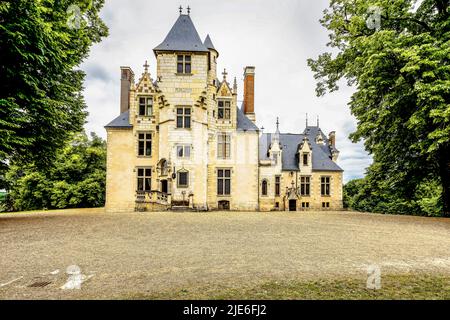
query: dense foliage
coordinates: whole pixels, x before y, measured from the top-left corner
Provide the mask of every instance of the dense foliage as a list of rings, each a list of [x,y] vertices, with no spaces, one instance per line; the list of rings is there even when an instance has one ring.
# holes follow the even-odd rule
[[[84,75],[77,67],[87,56],[91,45],[107,35],[107,28],[98,15],[105,0],[15,0],[13,1],[0,1],[0,168],[0,176],[5,173],[10,162],[33,163],[38,167],[42,168],[52,163],[57,151],[70,139],[71,133],[81,131],[86,118],[85,103],[82,95]]]
[[[85,133],[76,134],[73,140],[65,147],[59,151],[51,167],[40,169],[34,165],[22,165],[12,164],[4,179],[4,183],[8,192],[7,204],[9,210],[17,211],[43,209],[69,208],[100,207],[104,205],[105,197],[106,165],[106,142],[93,133],[90,140]]]
[[[441,197],[442,191],[442,187],[435,181],[424,182],[417,187],[415,193],[411,199],[407,199],[400,197],[395,193],[391,193],[385,189],[380,188],[380,184],[370,182],[367,178],[350,180],[344,187],[344,207],[350,209],[365,212],[372,212],[394,214],[409,214],[416,215],[439,216],[442,214],[442,201]]]
[[[338,90],[338,81],[344,78],[357,89],[349,103],[352,114],[357,118],[357,130],[350,136],[354,142],[364,139],[366,149],[373,155],[374,163],[370,168],[358,194],[358,200],[371,211],[396,212],[409,212],[411,205],[422,199],[435,199],[435,192],[439,192],[440,201],[432,201],[419,207],[442,203],[442,211],[446,216],[450,214],[450,0],[424,0],[419,3],[412,0],[330,0],[330,9],[325,11],[321,22],[330,32],[330,46],[335,54],[325,53],[308,62],[318,79],[317,94],[322,95],[329,91]],[[427,198],[426,194],[430,193],[434,196]],[[375,12],[378,18],[372,19]],[[381,23],[376,25],[373,21]]]

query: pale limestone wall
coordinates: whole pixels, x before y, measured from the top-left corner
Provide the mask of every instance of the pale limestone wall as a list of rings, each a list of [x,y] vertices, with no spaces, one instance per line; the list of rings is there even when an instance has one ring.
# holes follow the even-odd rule
[[[147,72],[139,80],[137,86],[132,83],[132,89],[130,93],[130,123],[133,129],[121,129],[107,128],[107,179],[106,202],[106,209],[110,211],[125,211],[134,210],[136,197],[137,183],[137,167],[150,167],[152,170],[151,185],[153,190],[159,190],[159,183],[155,168],[158,161],[159,147],[159,134],[156,128],[159,117],[159,109],[158,100],[159,96],[151,81],[150,76]],[[148,157],[138,156],[138,134],[141,132],[148,132],[152,134],[152,156]],[[153,116],[149,117],[142,117],[138,115],[138,102],[140,96],[154,96]]]
[[[208,133],[208,98],[207,93],[208,67],[207,54],[192,54],[192,75],[176,75],[176,65],[177,53],[160,53],[157,58],[157,76],[162,78],[159,87],[168,104],[160,109],[159,159],[165,158],[171,162],[172,171],[175,167],[175,173],[180,170],[189,170],[189,188],[177,188],[176,179],[169,181],[173,200],[184,200],[191,192],[193,196],[194,206],[200,208],[206,208],[207,204],[207,194],[206,196],[208,153],[207,147]],[[176,128],[176,108],[181,106],[190,106],[192,111],[191,118],[191,129]],[[191,157],[187,159],[178,159],[176,152],[177,145],[191,145]],[[199,103],[203,96],[205,103]]]
[[[281,192],[280,197],[275,197],[275,178],[277,175],[281,176],[281,174],[278,170],[274,170],[274,167],[269,166],[260,167],[259,191],[260,201],[260,210],[263,211],[282,210],[283,201],[283,197],[285,193],[283,188],[280,188]],[[262,194],[262,184],[265,179],[267,182],[267,190],[268,192],[266,196]],[[279,204],[279,209],[275,209],[276,202],[280,203]],[[283,184],[281,180],[281,187]]]
[[[309,202],[309,210],[339,210],[342,209],[342,172],[319,172],[315,171],[311,173],[284,171],[282,179],[282,192],[288,187],[290,188],[294,182],[295,187],[300,187],[301,179],[302,176],[311,176],[310,192],[310,196],[299,196],[297,200],[297,210],[308,210],[302,208],[302,202]],[[321,176],[328,176],[331,178],[330,183],[330,196],[321,196]],[[322,209],[322,202],[330,202],[330,208]],[[284,204],[285,211],[289,209],[288,199],[287,198]]]
[[[286,188],[291,188],[293,184],[296,189],[300,186],[302,176],[307,176],[311,177],[310,192],[310,196],[303,196],[299,195],[293,199],[297,200],[297,211],[308,210],[342,210],[342,185],[343,181],[342,172],[319,172],[315,171],[311,173],[305,173],[294,171],[283,171],[277,170],[275,166],[260,166],[259,194],[260,194],[260,211],[285,210],[289,210],[289,198],[286,197]],[[330,196],[321,196],[321,176],[330,176]],[[275,197],[275,177],[281,174],[280,185],[281,197]],[[262,182],[265,178],[268,183],[268,196],[262,196]],[[322,202],[330,202],[330,208],[322,208]],[[309,209],[302,208],[302,202],[309,202]],[[274,205],[279,202],[279,209]]]
[[[132,130],[120,129],[107,129],[107,165],[106,188],[106,210],[111,212],[130,211],[134,210],[135,204],[135,174],[133,165],[135,158],[134,154],[135,142]]]
[[[237,210],[253,211],[258,210],[258,135],[256,132],[246,132],[233,130],[229,129],[228,131],[222,130],[219,132],[229,132],[231,135],[231,155],[230,159],[217,159],[217,136],[213,137],[209,143],[210,149],[209,155],[210,161],[208,168],[208,205],[209,209],[214,210],[218,208],[218,202],[222,200],[226,200],[230,202],[230,210]],[[231,169],[231,196],[217,196],[217,169]]]
[[[342,201],[343,195],[343,176],[342,172],[317,172],[313,172],[311,190],[312,193],[310,198],[312,199],[313,209],[318,210],[341,210],[343,207]],[[330,176],[330,196],[321,196],[321,185],[320,180],[322,176]],[[330,202],[330,208],[322,208],[322,202]]]

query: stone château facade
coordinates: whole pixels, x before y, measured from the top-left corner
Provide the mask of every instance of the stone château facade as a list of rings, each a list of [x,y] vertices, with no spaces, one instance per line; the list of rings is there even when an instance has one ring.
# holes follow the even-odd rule
[[[246,67],[244,73],[244,103],[239,107],[236,78],[230,85],[225,70],[221,81],[217,77],[217,61],[219,54],[208,35],[202,42],[189,15],[180,13],[179,17],[163,42],[154,49],[157,62],[157,74],[153,80],[145,63],[142,77],[137,80],[130,67],[121,67],[121,85],[120,116],[107,125],[107,172],[106,209],[112,211],[181,209],[210,210],[244,210],[253,211],[288,210],[292,211],[342,209],[342,169],[335,163],[339,154],[335,146],[335,132],[325,136],[318,126],[307,126],[301,134],[280,134],[278,127],[274,134],[264,133],[257,128],[254,100],[255,67]]]

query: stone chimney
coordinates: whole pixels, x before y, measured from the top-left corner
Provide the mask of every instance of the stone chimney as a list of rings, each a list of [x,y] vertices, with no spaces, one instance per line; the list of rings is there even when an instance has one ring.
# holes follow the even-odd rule
[[[121,87],[120,108],[120,112],[121,114],[127,111],[130,107],[129,103],[130,99],[130,91],[131,85],[134,81],[134,74],[130,67],[121,67]]]
[[[336,146],[336,135],[335,131],[333,131],[329,133],[329,139],[328,137],[330,145],[334,147]]]
[[[243,110],[245,115],[253,122],[255,122],[256,118],[254,110],[254,94],[255,88],[254,90],[255,82],[255,67],[247,66],[244,72],[244,99]]]

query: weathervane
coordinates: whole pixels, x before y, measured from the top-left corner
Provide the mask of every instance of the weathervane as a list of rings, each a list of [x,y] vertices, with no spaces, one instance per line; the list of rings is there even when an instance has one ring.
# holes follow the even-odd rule
[[[279,130],[279,117],[277,117],[276,125],[277,129],[278,132]]]
[[[146,74],[148,72],[148,68],[149,66],[147,60],[146,60],[144,65],[142,66],[146,69],[144,69]]]
[[[179,10],[180,16],[182,13],[183,7],[180,5]]]
[[[188,15],[190,15],[190,11],[191,9],[188,5],[187,10]]]

